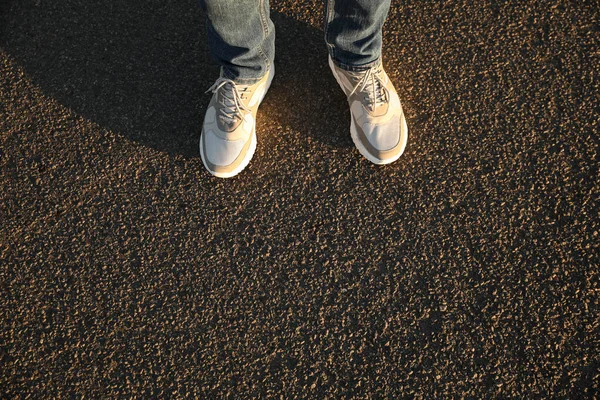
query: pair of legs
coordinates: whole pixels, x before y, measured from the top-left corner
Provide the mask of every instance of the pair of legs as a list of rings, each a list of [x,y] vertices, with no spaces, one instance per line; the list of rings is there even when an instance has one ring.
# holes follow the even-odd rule
[[[223,69],[224,76],[242,84],[253,84],[266,74],[267,70],[273,63],[275,52],[275,28],[269,16],[269,0],[199,0],[207,16],[208,39],[211,52]],[[325,21],[325,40],[331,57],[338,66],[345,69],[357,67],[364,69],[377,62],[381,55],[382,35],[381,31],[390,6],[390,0],[326,0]]]
[[[212,88],[214,95],[207,111],[200,144],[203,161],[208,170],[215,175],[226,177],[235,175],[243,169],[254,151],[255,144],[254,120],[258,106],[269,86],[274,72],[273,64],[275,53],[275,28],[269,16],[269,0],[199,0],[206,14],[209,46],[214,57],[221,67],[221,76]],[[353,115],[352,125],[354,142],[364,156],[378,164],[385,164],[398,158],[403,148],[399,150],[400,125],[406,122],[398,115],[399,101],[394,100],[397,95],[381,66],[382,28],[390,6],[390,0],[325,0],[325,41],[329,51],[330,65],[335,77],[347,96]],[[389,130],[389,125],[398,131],[391,136],[382,131]],[[371,125],[375,119],[379,125],[373,130]],[[389,104],[397,108],[388,114]],[[239,159],[237,152],[246,155],[244,160]],[[389,148],[377,149],[381,142]]]

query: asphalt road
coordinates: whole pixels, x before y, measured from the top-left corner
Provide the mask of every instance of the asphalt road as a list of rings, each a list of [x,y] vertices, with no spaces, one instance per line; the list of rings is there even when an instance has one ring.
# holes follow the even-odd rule
[[[197,150],[200,126],[217,70],[207,51],[202,13],[193,1],[0,0],[0,392],[7,398],[353,398],[592,398],[598,395],[600,360],[599,197],[600,7],[597,1],[394,1],[384,32],[384,64],[403,101],[410,132],[408,148],[398,163],[380,168],[361,158],[348,134],[349,116],[343,95],[328,69],[321,28],[323,8],[320,1],[272,0],[273,16],[277,29],[277,75],[258,115],[259,147],[249,167],[233,180],[218,180],[205,172]]]

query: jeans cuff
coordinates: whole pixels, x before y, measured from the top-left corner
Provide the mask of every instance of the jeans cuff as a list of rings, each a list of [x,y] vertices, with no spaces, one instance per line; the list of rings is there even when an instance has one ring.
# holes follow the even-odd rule
[[[379,57],[375,60],[371,62],[365,64],[359,65],[351,65],[343,63],[337,60],[332,57],[332,59],[335,65],[341,69],[347,71],[354,72],[358,72],[365,71],[371,68],[380,64],[381,62],[381,57]]]
[[[235,75],[231,71],[224,67],[222,67],[221,70],[220,76],[224,78],[229,79],[233,81],[237,84],[246,85],[251,85],[255,84],[263,78],[265,76],[263,76],[256,78],[243,78],[235,77]],[[267,72],[268,74],[268,69]]]

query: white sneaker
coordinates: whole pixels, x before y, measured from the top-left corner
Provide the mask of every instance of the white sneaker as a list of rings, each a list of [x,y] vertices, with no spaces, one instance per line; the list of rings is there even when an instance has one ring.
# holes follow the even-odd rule
[[[351,136],[360,153],[370,161],[379,165],[387,164],[397,160],[402,154],[406,146],[408,135],[407,126],[399,98],[381,63],[365,71],[353,72],[344,70],[336,66],[329,56],[329,64],[335,78],[347,97],[350,106],[351,116]]]
[[[200,152],[203,163],[206,168],[212,175],[223,178],[227,178],[235,176],[247,166],[255,151],[257,142],[255,128],[255,121],[258,108],[270,86],[274,75],[274,69],[272,65],[269,70],[261,80],[252,85],[245,85],[237,84],[232,80],[221,77],[206,91],[212,91],[213,96],[205,114],[202,132],[200,138]]]

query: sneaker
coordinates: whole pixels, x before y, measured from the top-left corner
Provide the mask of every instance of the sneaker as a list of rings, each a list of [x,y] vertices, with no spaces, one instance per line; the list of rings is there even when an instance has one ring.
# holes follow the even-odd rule
[[[387,164],[397,160],[402,154],[406,146],[408,135],[407,126],[399,98],[381,63],[367,70],[358,72],[346,71],[336,66],[329,56],[329,64],[335,78],[347,97],[350,106],[351,116],[351,137],[359,152],[370,161],[379,165]]]
[[[274,75],[274,69],[272,65],[266,75],[255,84],[249,85],[237,84],[233,81],[221,76],[206,92],[212,92],[213,96],[206,112],[200,139],[200,152],[203,163],[206,168],[212,175],[223,178],[227,178],[235,176],[247,166],[256,149],[256,142],[255,121],[258,108],[270,86]]]

